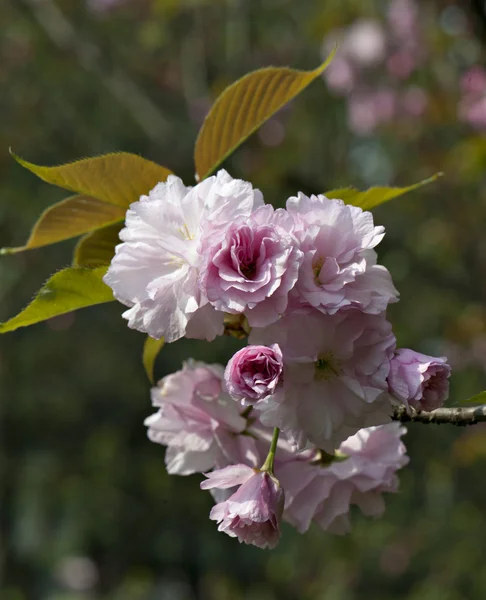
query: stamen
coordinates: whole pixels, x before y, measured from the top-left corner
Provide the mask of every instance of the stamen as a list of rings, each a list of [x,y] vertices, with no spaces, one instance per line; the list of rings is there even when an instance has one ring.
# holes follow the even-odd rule
[[[328,352],[319,356],[315,364],[315,380],[328,380],[335,376],[339,376],[340,372],[339,363],[333,356],[332,352]]]
[[[320,285],[319,278],[322,267],[324,263],[324,259],[320,256],[313,265],[314,279],[316,284]]]

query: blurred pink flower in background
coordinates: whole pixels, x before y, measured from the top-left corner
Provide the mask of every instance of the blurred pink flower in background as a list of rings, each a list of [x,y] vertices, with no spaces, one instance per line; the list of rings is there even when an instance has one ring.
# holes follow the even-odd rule
[[[347,97],[347,119],[349,129],[358,136],[369,136],[380,126],[394,121],[402,117],[409,119],[417,119],[422,116],[428,105],[427,94],[416,86],[410,86],[402,92],[402,82],[408,79],[423,62],[427,49],[422,39],[417,6],[413,0],[393,0],[389,5],[384,22],[371,19],[362,19],[353,23],[343,30],[337,29],[330,32],[323,42],[323,56],[327,56],[334,46],[338,44],[338,55],[322,75],[331,91],[338,95]]]
[[[398,51],[390,56],[387,61],[387,67],[390,74],[400,79],[407,79],[412,73],[416,65],[414,58],[410,53]]]
[[[396,113],[397,102],[396,99],[396,93],[391,89],[383,89],[378,91],[358,92],[348,99],[348,124],[351,130],[359,134],[366,135],[371,133],[381,124],[392,120]]]
[[[355,74],[353,68],[350,63],[345,57],[338,54],[333,60],[325,72],[325,78],[329,88],[340,95],[350,93],[355,84]]]
[[[343,51],[350,59],[358,64],[368,66],[376,64],[382,61],[386,52],[386,37],[382,26],[378,21],[362,19],[355,22],[347,29],[343,46]]]
[[[458,106],[458,118],[467,123],[477,130],[486,130],[486,70],[479,66],[473,66],[463,75],[460,82],[460,86],[462,93]]]
[[[391,35],[406,42],[415,37],[418,23],[418,6],[414,0],[392,0],[389,4],[387,16]]]
[[[459,114],[462,119],[470,124],[474,128],[478,130],[486,130],[486,96],[475,101],[469,102],[468,100],[461,102],[459,106]]]
[[[463,92],[467,94],[484,94],[486,91],[486,70],[478,65],[475,65],[466,71],[461,78],[460,85]]]
[[[427,93],[421,88],[417,86],[411,86],[406,89],[400,97],[400,104],[404,111],[409,115],[418,117],[422,115],[426,109],[429,101]]]

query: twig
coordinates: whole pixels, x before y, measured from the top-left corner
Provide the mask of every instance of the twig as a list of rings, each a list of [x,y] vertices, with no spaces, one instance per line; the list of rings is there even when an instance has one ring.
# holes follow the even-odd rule
[[[486,405],[463,408],[439,408],[432,411],[418,411],[412,408],[408,408],[404,406],[395,407],[393,412],[392,419],[403,423],[412,422],[417,422],[425,424],[433,423],[436,424],[444,424],[446,423],[458,426],[474,425],[480,422],[486,422]]]

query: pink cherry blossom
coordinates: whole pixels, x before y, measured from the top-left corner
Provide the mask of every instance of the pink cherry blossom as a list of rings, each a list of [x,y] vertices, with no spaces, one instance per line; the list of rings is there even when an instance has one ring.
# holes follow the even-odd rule
[[[420,117],[426,109],[429,101],[427,93],[423,88],[416,86],[411,86],[405,90],[401,98],[401,104],[405,113],[413,117]]]
[[[354,88],[356,77],[353,66],[348,59],[343,56],[338,55],[333,60],[323,74],[324,77],[329,88],[337,94],[348,94]],[[326,48],[326,57],[329,53]]]
[[[296,282],[302,255],[295,238],[292,233],[293,222],[283,209],[274,210],[272,206],[267,205],[256,209],[251,215],[232,220],[225,228],[214,227],[205,239],[202,247],[203,263],[200,280],[201,288],[211,304],[218,310],[236,314],[245,313],[250,326],[264,326],[276,321],[286,311],[289,292]]]
[[[433,357],[422,354],[409,349],[398,349],[391,362],[388,380],[391,393],[405,404],[420,410],[433,410],[443,405],[448,396],[449,388],[449,379],[451,370],[446,357]]]
[[[386,51],[386,39],[385,34],[380,22],[370,19],[362,19],[353,23],[347,30],[343,46],[343,52],[347,56],[356,64],[368,66],[378,63],[383,59]]]
[[[299,532],[304,533],[313,521],[329,532],[339,534],[347,533],[350,529],[349,514],[351,504],[356,504],[364,515],[376,517],[381,516],[385,508],[382,492],[396,492],[398,488],[398,480],[396,471],[408,463],[405,446],[399,438],[407,431],[399,423],[390,424],[362,429],[342,443],[337,452],[337,459],[329,463],[319,458],[318,451],[309,456],[299,457],[281,454],[281,460],[276,463],[276,473],[285,491],[285,506],[284,519],[296,527]]]
[[[146,333],[157,339],[164,336],[167,342],[172,342],[186,334],[210,340],[223,332],[223,315],[215,312],[201,293],[198,282],[201,259],[201,244],[207,228],[216,229],[239,217],[246,217],[257,207],[263,205],[261,193],[246,182],[233,179],[222,169],[217,175],[208,178],[193,188],[185,187],[180,179],[171,175],[165,183],[159,183],[149,194],[130,206],[126,216],[125,228],[119,234],[123,243],[116,247],[116,252],[104,281],[113,289],[115,297],[130,308],[123,315],[130,327]]]
[[[365,312],[375,314],[382,312],[390,302],[398,301],[398,293],[395,289],[388,271],[383,267],[376,265],[376,254],[373,249],[384,237],[384,227],[374,226],[372,214],[352,205],[346,205],[343,201],[330,199],[322,195],[308,197],[300,192],[297,197],[288,198],[287,208],[295,224],[295,232],[304,256],[298,280],[291,295],[298,297],[301,303],[312,306],[325,313],[333,314],[343,308],[355,307]]]
[[[478,130],[482,130],[486,129],[486,91],[482,96],[474,94],[467,94],[461,99],[458,105],[458,115],[461,120],[467,122],[469,125]]]
[[[476,65],[467,70],[462,76],[460,82],[461,89],[464,93],[474,95],[481,95],[486,92],[486,71],[483,67]]]
[[[280,525],[284,504],[284,493],[277,480],[267,472],[258,471],[243,464],[237,464],[206,474],[207,480],[201,483],[201,489],[209,489],[213,488],[226,489],[240,486],[227,500],[215,505],[211,511],[210,518],[219,523],[218,530],[226,533],[232,537],[237,537],[239,541],[262,548],[275,548],[281,536]]]
[[[261,414],[261,420],[264,425],[281,428],[296,448],[303,449],[309,442],[331,453],[347,437],[357,432],[360,428],[388,422],[391,409],[387,379],[395,346],[395,338],[392,333],[390,324],[383,315],[369,315],[356,311],[342,311],[334,315],[325,315],[313,308],[306,311],[295,311],[268,328],[252,329],[249,340],[253,344],[279,344],[283,354],[284,372],[283,393],[268,397],[258,402],[255,407]]]
[[[246,428],[246,419],[241,416],[237,405],[226,392],[223,379],[223,367],[219,365],[209,365],[191,360],[184,364],[183,369],[162,379],[157,386],[152,389],[152,403],[159,410],[144,421],[148,429],[148,436],[151,441],[167,445],[166,460],[167,469],[170,474],[186,475],[207,470],[243,460],[254,465],[259,458],[256,452],[255,440],[249,436],[236,435]]]
[[[387,61],[387,67],[390,74],[399,79],[407,80],[417,66],[417,60],[413,53],[404,49],[396,52],[389,57]]]
[[[391,32],[394,37],[401,41],[408,41],[411,39],[415,38],[417,32],[418,12],[417,4],[412,0],[391,0],[388,7],[388,21],[391,28]]]
[[[240,401],[246,406],[254,404],[255,402],[275,393],[277,387],[281,381],[283,373],[283,362],[282,353],[277,343],[269,347],[257,345],[250,345],[237,352],[228,363],[225,372],[225,380],[228,391],[232,398]]]

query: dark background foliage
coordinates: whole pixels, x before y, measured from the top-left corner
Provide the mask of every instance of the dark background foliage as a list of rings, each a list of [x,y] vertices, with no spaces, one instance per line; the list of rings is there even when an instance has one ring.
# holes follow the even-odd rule
[[[218,532],[208,519],[211,497],[199,490],[199,477],[168,477],[164,467],[163,448],[147,441],[142,419],[150,413],[149,386],[139,360],[144,336],[128,329],[120,317],[122,308],[115,303],[60,317],[0,338],[1,452],[0,596],[2,600],[292,600],[344,600],[361,599],[454,600],[486,598],[486,485],[486,429],[411,425],[406,440],[412,465],[401,473],[401,492],[387,498],[386,516],[377,522],[354,514],[354,533],[342,539],[313,528],[303,537],[286,527],[281,545],[271,553],[244,546]],[[1,0],[0,13],[0,246],[22,244],[40,211],[66,195],[23,170],[8,155],[9,146],[29,161],[52,164],[119,149],[138,153],[171,168],[189,184],[193,179],[192,147],[203,116],[220,90],[249,70],[272,64],[314,68],[320,59],[324,39],[362,19],[376,20],[390,36],[387,14],[392,2],[377,0],[117,0]],[[427,102],[413,119],[396,111],[364,133],[350,118],[350,104],[361,101],[359,88],[340,94],[320,79],[238,150],[226,165],[231,174],[251,181],[276,205],[299,190],[316,193],[345,185],[410,184],[443,169],[441,181],[375,210],[376,220],[388,228],[379,258],[391,270],[402,300],[390,310],[399,344],[436,355],[447,354],[454,366],[450,405],[486,388],[486,250],[484,227],[486,220],[486,114],[473,122],[460,113],[463,75],[484,62],[486,33],[483,2],[419,1],[416,29],[420,59],[409,75],[396,79],[384,59],[372,68],[359,66],[360,87],[392,92],[397,103],[410,85],[421,91]],[[0,318],[8,318],[25,305],[49,274],[70,262],[71,242],[0,259]],[[176,370],[186,357],[225,362],[238,343],[225,337],[211,344],[181,341],[165,348],[156,365],[157,377]]]

